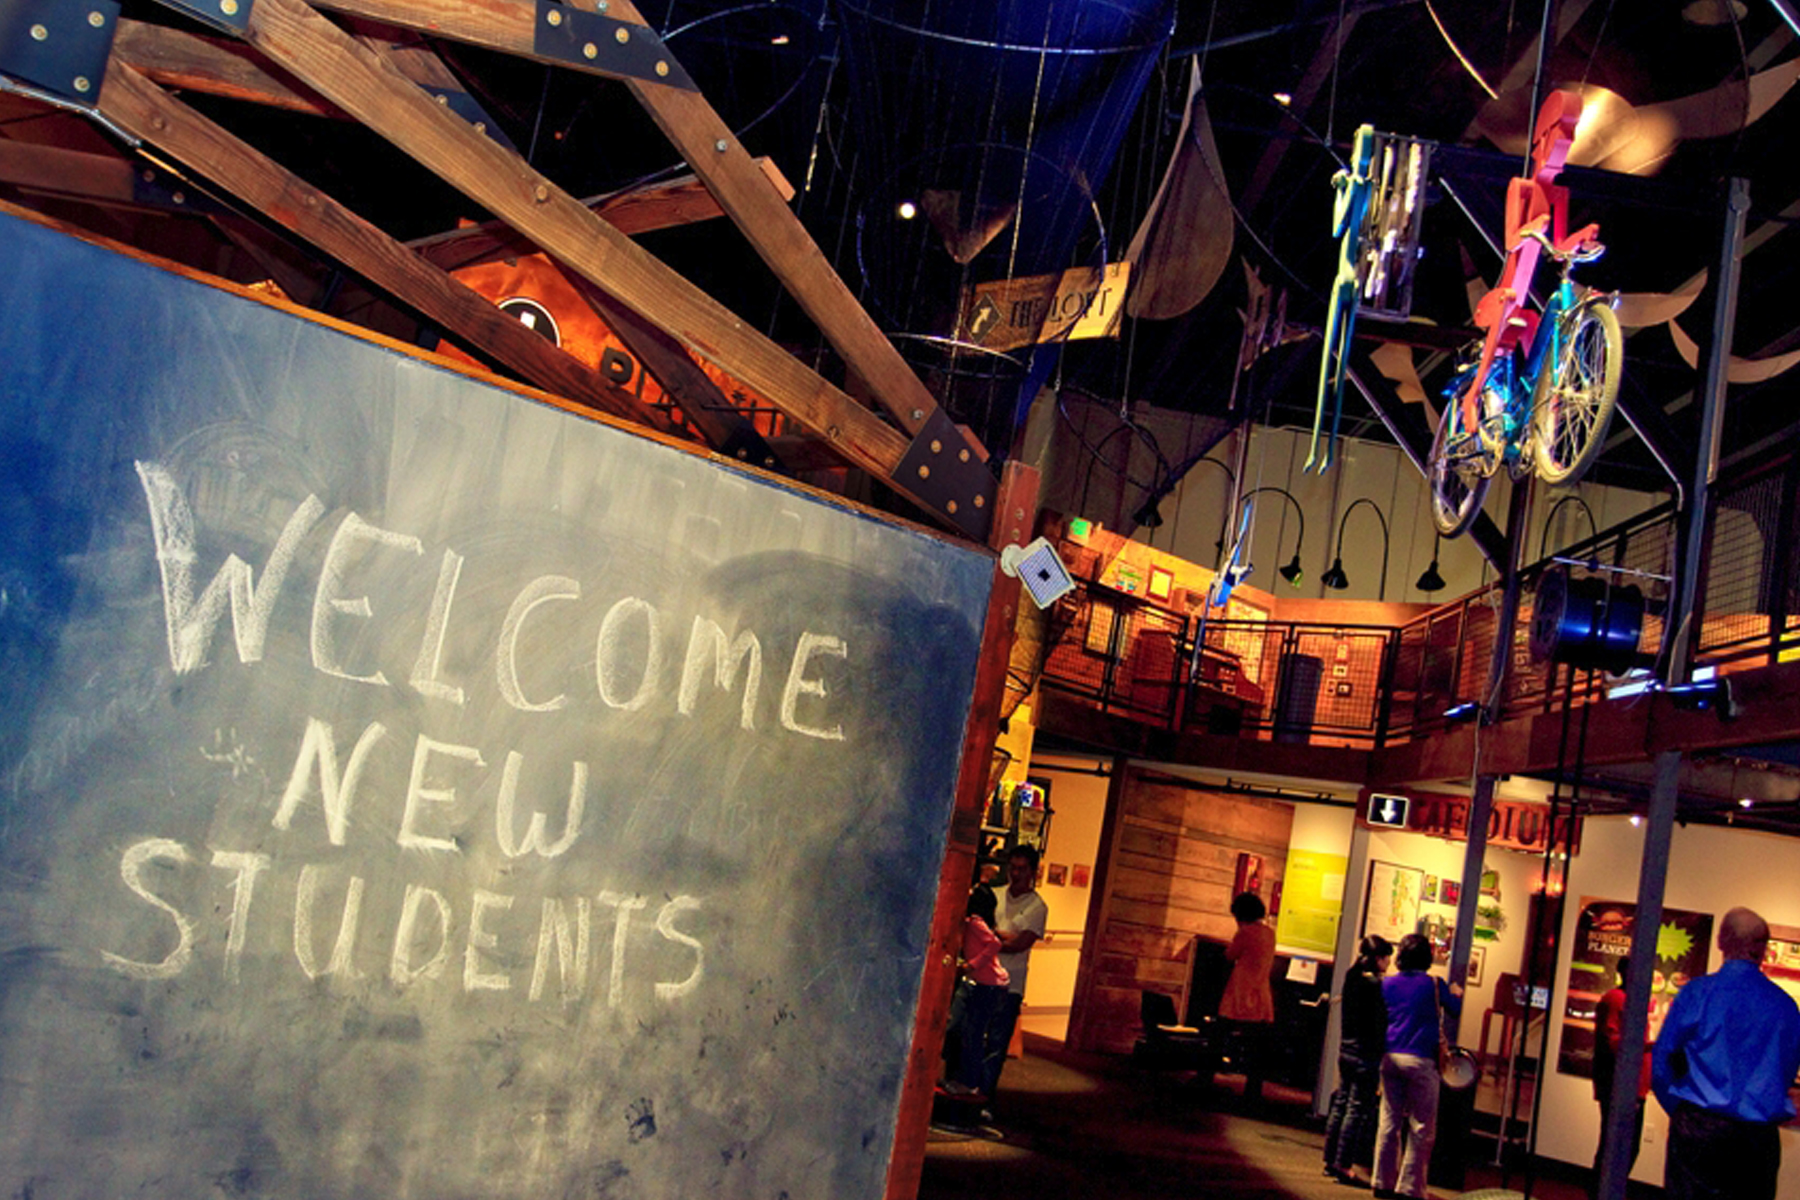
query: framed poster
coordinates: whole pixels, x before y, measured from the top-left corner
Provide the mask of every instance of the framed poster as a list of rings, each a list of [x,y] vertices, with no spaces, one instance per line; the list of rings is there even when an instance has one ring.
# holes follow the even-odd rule
[[[1371,863],[1364,912],[1363,935],[1377,934],[1396,944],[1405,935],[1416,932],[1425,872],[1419,869],[1377,860]]]
[[[1635,903],[1583,897],[1570,947],[1569,973],[1557,1069],[1562,1073],[1591,1078],[1596,1014],[1600,999],[1619,982],[1618,961],[1630,951]],[[1713,915],[1665,907],[1655,948],[1648,1035],[1653,1042],[1676,995],[1689,980],[1707,973],[1712,936]]]

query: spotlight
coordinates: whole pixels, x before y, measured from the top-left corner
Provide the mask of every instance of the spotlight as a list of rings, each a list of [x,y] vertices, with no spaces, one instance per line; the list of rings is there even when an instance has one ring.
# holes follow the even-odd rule
[[[1334,557],[1332,565],[1321,577],[1321,582],[1325,587],[1337,590],[1346,590],[1350,584],[1343,569],[1341,557]]]
[[[1744,809],[1748,809],[1752,807],[1754,802],[1752,798],[1745,797],[1738,800],[1738,806]]]
[[[1442,715],[1444,720],[1451,723],[1460,723],[1476,719],[1482,715],[1482,707],[1479,703],[1472,701],[1466,701],[1453,706],[1445,711]]]
[[[913,201],[908,200],[900,203],[897,210],[900,218],[904,220],[912,220],[917,214],[917,208]]]
[[[1278,573],[1287,583],[1296,588],[1301,586],[1303,575],[1298,549],[1286,565],[1278,569]]]
[[[1738,714],[1738,707],[1734,699],[1729,679],[1714,678],[1703,681],[1675,685],[1665,689],[1670,701],[1676,708],[1689,711],[1715,711],[1721,720],[1730,720]]]
[[[1164,522],[1159,506],[1156,502],[1151,501],[1142,506],[1133,516],[1134,523],[1141,527],[1154,529],[1160,527]]]

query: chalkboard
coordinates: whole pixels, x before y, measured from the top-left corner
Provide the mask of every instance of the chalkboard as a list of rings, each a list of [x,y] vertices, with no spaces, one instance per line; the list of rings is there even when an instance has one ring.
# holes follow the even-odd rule
[[[0,988],[0,1191],[37,1200],[104,1197],[874,1197],[882,1192],[992,574],[991,556],[459,374],[438,364],[0,214]]]

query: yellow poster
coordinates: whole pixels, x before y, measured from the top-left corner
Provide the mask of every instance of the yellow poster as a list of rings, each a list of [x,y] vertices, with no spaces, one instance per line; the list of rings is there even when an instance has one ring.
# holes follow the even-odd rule
[[[1333,957],[1342,910],[1342,898],[1348,861],[1345,855],[1306,850],[1289,850],[1283,877],[1281,906],[1277,921],[1277,944],[1285,949],[1329,958]]]

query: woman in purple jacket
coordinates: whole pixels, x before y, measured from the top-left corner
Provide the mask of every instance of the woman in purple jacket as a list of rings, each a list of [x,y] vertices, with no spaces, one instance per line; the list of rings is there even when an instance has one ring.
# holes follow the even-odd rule
[[[1435,1131],[1439,1086],[1438,1052],[1444,1014],[1460,1015],[1462,989],[1428,974],[1433,958],[1430,942],[1418,933],[1402,938],[1396,956],[1397,973],[1381,981],[1388,1015],[1386,1052],[1381,1069],[1382,1094],[1373,1193],[1379,1200],[1402,1196],[1422,1198],[1428,1196],[1426,1178]],[[1405,1133],[1404,1159],[1402,1155],[1402,1129]]]

